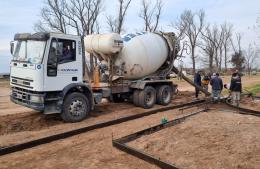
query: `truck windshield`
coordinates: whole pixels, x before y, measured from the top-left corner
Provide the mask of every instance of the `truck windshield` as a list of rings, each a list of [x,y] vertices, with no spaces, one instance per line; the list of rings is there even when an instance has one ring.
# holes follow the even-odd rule
[[[42,59],[44,52],[46,41],[42,41],[28,40],[27,41],[23,40],[24,41],[18,41],[15,48],[13,59],[15,61],[25,62],[29,63],[38,64],[42,62]]]

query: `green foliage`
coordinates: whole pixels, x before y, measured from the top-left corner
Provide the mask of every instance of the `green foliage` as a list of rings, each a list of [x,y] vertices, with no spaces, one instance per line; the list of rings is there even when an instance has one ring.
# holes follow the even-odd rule
[[[251,91],[249,92],[253,93],[254,96],[256,93],[260,93],[260,84],[258,84],[253,86],[247,87],[246,86],[246,90]]]

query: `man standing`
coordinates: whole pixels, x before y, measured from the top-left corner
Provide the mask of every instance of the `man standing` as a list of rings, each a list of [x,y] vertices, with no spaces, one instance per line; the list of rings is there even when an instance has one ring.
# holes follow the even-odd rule
[[[207,74],[205,74],[202,80],[202,86],[207,92],[208,90],[208,85],[210,81],[210,76]]]
[[[199,71],[195,74],[194,79],[195,86],[196,85],[201,86],[201,71]],[[199,90],[196,86],[195,88],[195,96],[197,99],[199,94]]]
[[[232,100],[232,104],[236,106],[239,106],[240,96],[242,90],[242,86],[241,79],[239,73],[235,72],[237,73],[233,73],[232,75],[230,87]]]
[[[216,73],[214,77],[211,79],[210,83],[212,87],[212,96],[214,101],[217,100],[219,100],[221,92],[223,88],[223,84],[222,80],[219,76],[219,73]]]

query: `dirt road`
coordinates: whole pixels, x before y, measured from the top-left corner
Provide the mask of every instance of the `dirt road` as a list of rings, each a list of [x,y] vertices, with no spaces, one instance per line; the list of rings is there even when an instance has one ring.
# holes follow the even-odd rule
[[[18,143],[45,136],[70,130],[71,129],[75,129],[80,127],[92,125],[98,123],[104,122],[122,117],[123,117],[140,113],[147,111],[146,109],[139,108],[134,106],[130,103],[119,103],[121,104],[113,103],[104,103],[97,106],[93,112],[92,112],[90,117],[83,121],[78,123],[63,123],[59,116],[60,115],[46,116],[38,113],[30,114],[25,113],[0,116],[0,146],[6,146],[12,144]],[[190,95],[190,92],[183,92],[182,94],[173,100],[171,105],[181,104],[192,100],[192,98],[183,96]],[[156,105],[153,109],[155,109],[160,106]]]
[[[165,130],[166,135],[156,135],[155,140],[148,141],[149,147],[159,153],[166,153],[168,158],[180,166],[187,168],[201,168],[200,165],[205,165],[204,168],[232,168],[236,169],[243,168],[259,168],[259,164],[257,160],[259,160],[260,137],[260,121],[254,117],[230,113],[227,109],[223,110],[216,109],[201,116],[197,116],[178,126],[171,131]],[[53,142],[49,144],[36,147],[32,149],[19,152],[0,157],[1,168],[45,168],[89,168],[93,169],[98,168],[136,168],[140,169],[157,168],[157,167],[143,161],[113,148],[111,142],[113,138],[118,138],[160,123],[162,118],[172,119],[177,118],[181,113],[177,110],[171,110],[117,125],[101,129],[96,130],[60,141]],[[179,153],[175,154],[175,149]],[[215,107],[212,104],[211,108]]]

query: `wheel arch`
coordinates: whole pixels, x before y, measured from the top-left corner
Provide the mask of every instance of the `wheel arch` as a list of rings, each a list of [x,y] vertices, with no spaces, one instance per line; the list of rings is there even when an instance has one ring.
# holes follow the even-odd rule
[[[92,111],[94,107],[94,102],[93,93],[90,86],[84,83],[74,83],[72,84],[71,84],[65,87],[62,92],[63,102],[67,95],[73,92],[78,92],[83,94],[89,99],[89,103]]]

